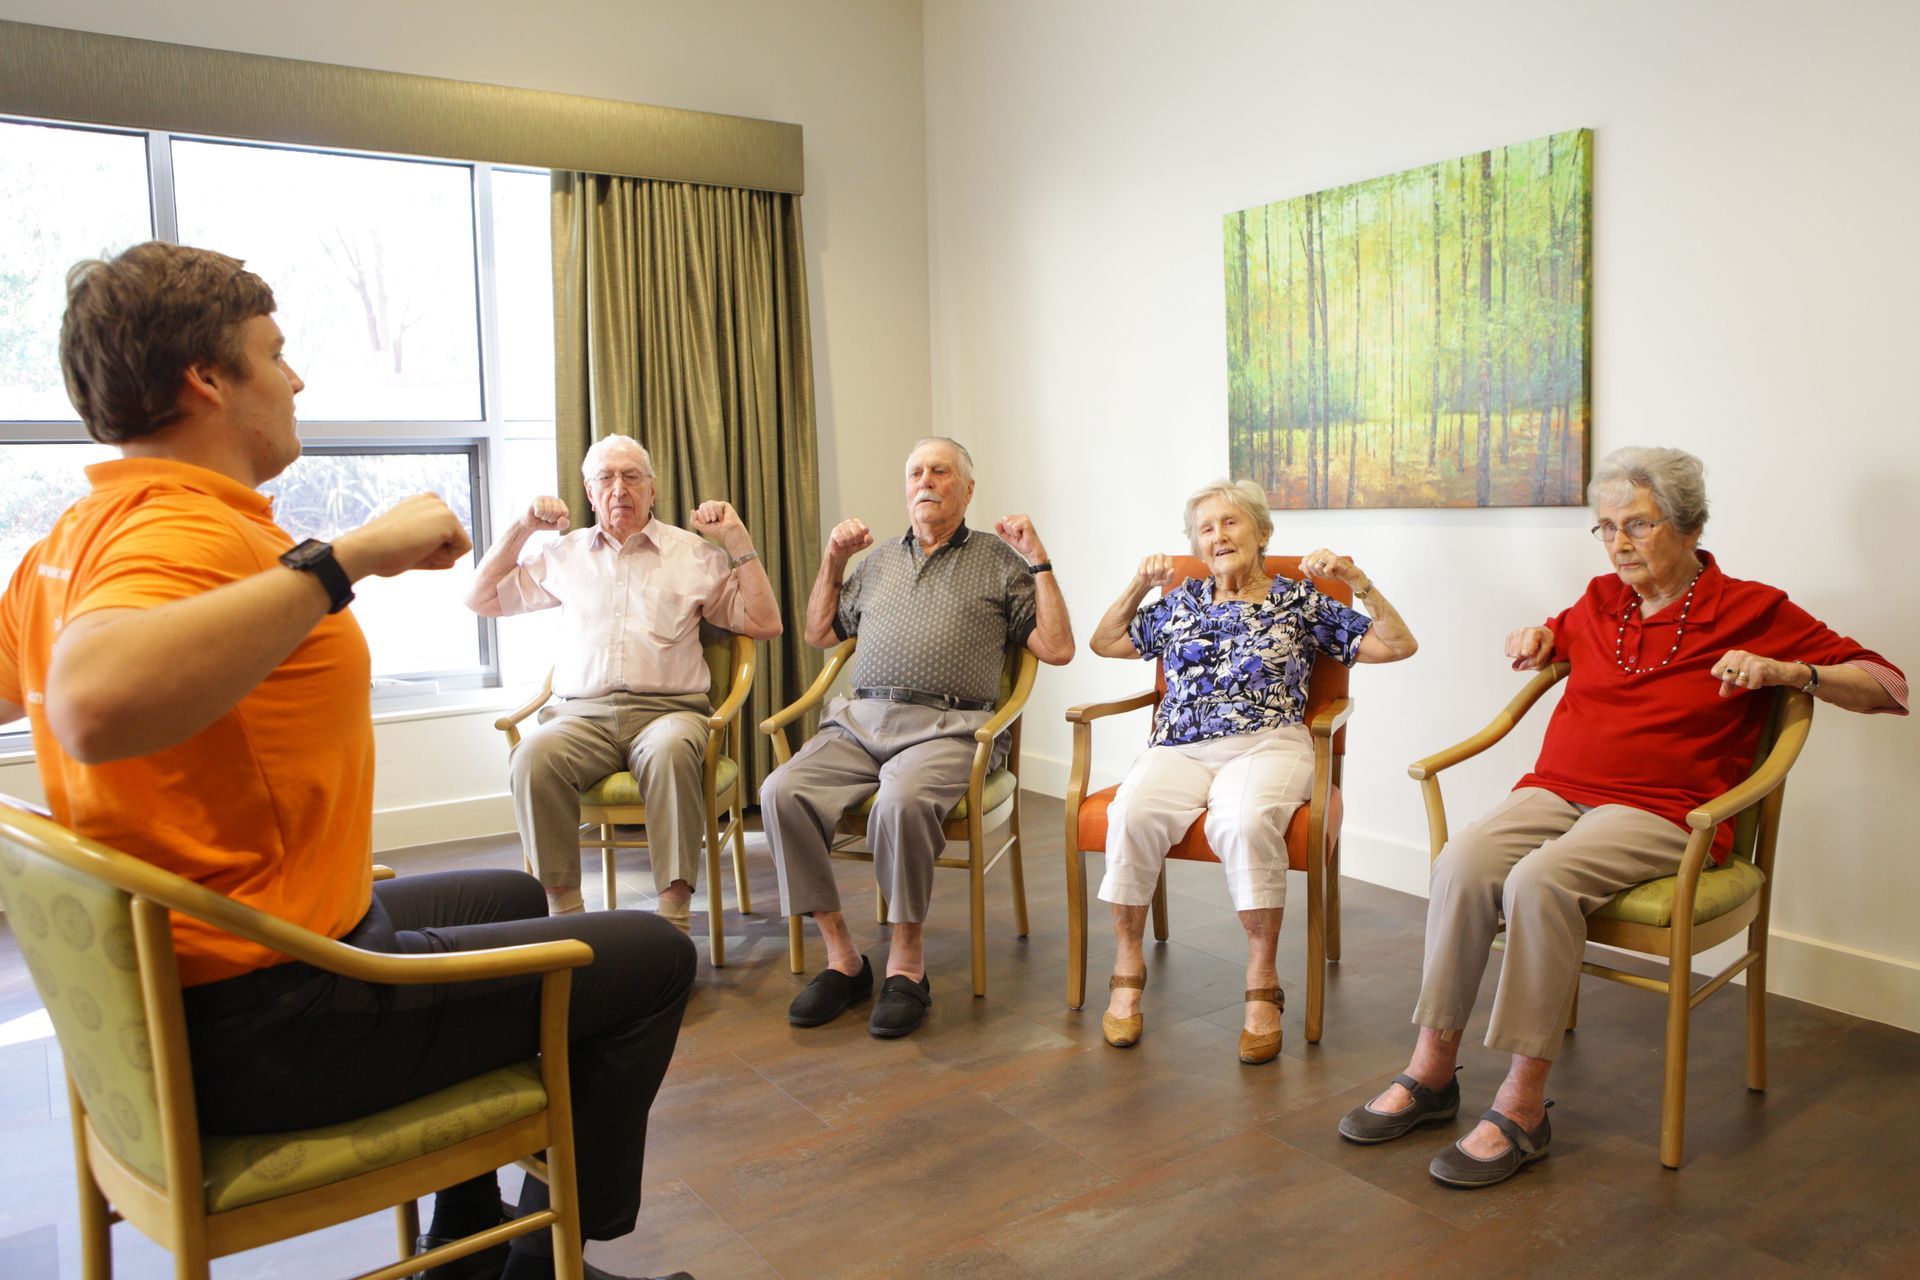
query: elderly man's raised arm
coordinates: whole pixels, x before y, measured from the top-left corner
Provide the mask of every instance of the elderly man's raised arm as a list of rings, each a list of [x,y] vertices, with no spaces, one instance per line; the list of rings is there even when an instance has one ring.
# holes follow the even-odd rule
[[[872,545],[873,537],[867,525],[857,518],[849,518],[836,525],[830,533],[823,552],[821,564],[808,600],[803,639],[810,645],[824,649],[834,648],[842,639],[834,625],[840,603],[845,567],[852,556]]]
[[[517,568],[519,553],[533,533],[542,531],[565,532],[570,522],[566,506],[556,497],[540,496],[496,538],[477,566],[474,580],[465,599],[466,607],[481,617],[500,617],[503,613],[498,594],[499,585]]]
[[[728,629],[755,639],[770,639],[781,634],[784,628],[778,603],[763,563],[758,556],[749,533],[732,505],[722,500],[708,500],[693,512],[689,528],[718,544],[732,563],[734,606],[722,622]]]
[[[1027,648],[1040,660],[1051,665],[1066,665],[1073,657],[1075,646],[1068,610],[1056,578],[1050,568],[1034,576],[1035,625],[1028,637]],[[1048,556],[1028,516],[1011,514],[996,523],[996,533],[1032,566],[1048,562]]]

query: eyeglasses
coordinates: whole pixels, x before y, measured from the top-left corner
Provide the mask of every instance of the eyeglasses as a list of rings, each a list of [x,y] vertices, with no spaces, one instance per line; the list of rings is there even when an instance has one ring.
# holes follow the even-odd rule
[[[590,482],[597,487],[608,487],[616,480],[623,481],[628,487],[638,487],[643,480],[652,478],[650,474],[634,469],[625,469],[617,471],[605,471],[597,473],[590,478]]]
[[[1604,521],[1592,527],[1589,532],[1605,545],[1614,542],[1616,534],[1624,533],[1630,541],[1637,542],[1644,539],[1657,527],[1666,523],[1666,520],[1650,520],[1643,518],[1629,519],[1624,525],[1616,526],[1613,522]]]

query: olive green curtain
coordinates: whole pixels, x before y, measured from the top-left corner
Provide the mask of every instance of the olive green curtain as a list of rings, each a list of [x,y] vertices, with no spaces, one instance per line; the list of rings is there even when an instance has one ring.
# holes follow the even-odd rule
[[[556,289],[557,445],[560,484],[577,528],[591,520],[581,476],[581,460],[593,441],[612,434],[632,436],[650,451],[657,479],[656,515],[683,528],[701,500],[732,501],[752,535],[783,611],[786,634],[762,645],[752,693],[741,714],[751,792],[774,764],[758,722],[802,693],[818,670],[821,657],[801,640],[805,603],[820,553],[818,470],[809,324],[798,196],[772,192],[556,171],[551,191]]]

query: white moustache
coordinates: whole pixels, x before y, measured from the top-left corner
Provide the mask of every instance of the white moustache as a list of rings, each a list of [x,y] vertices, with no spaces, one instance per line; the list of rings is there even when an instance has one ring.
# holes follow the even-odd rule
[[[929,489],[923,489],[916,496],[914,500],[916,503],[923,502],[930,502],[939,503],[943,500],[933,491]]]

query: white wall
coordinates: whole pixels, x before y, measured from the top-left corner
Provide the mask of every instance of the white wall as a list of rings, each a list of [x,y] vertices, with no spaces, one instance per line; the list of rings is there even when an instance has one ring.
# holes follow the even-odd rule
[[[1176,548],[1184,493],[1226,469],[1222,214],[1580,125],[1595,128],[1594,402],[1596,455],[1624,443],[1678,444],[1706,458],[1716,509],[1706,542],[1732,574],[1777,583],[1815,613],[1914,669],[1920,662],[1912,569],[1920,456],[1908,383],[1920,262],[1903,250],[1920,184],[1910,160],[1920,107],[1907,61],[1920,42],[1920,8],[1900,3],[1389,3],[931,2],[925,7],[935,423],[974,445],[984,505],[1035,513],[1084,638],[1143,553]],[[1564,606],[1603,565],[1581,509],[1277,514],[1276,549],[1329,544],[1356,557],[1407,617],[1424,647],[1407,665],[1359,671],[1348,770],[1349,870],[1417,893],[1425,889],[1425,822],[1404,764],[1479,727],[1518,684],[1499,656],[1502,633]],[[1902,797],[1920,774],[1920,740],[1911,721],[1825,711],[1790,785],[1775,922],[1774,989],[1920,1028],[1920,865]],[[1062,708],[1143,685],[1139,669],[1088,657],[1041,678],[1027,726],[1032,777],[1060,779],[1069,749]],[[1449,784],[1457,820],[1483,809],[1526,768],[1545,721],[1539,713],[1514,741]],[[1143,740],[1138,717],[1097,743],[1097,770],[1112,781]]]
[[[0,17],[171,42],[795,122],[804,127],[807,190],[803,203],[819,421],[822,510],[829,524],[871,494],[886,495],[870,515],[898,517],[898,469],[907,445],[925,433],[929,401],[926,212],[920,6],[891,0],[699,0],[552,0],[535,6],[514,0],[336,0],[325,5],[245,4],[234,0],[0,0]],[[504,741],[491,727],[492,713],[381,723],[375,835],[379,848],[512,829],[505,800]],[[0,790],[38,794],[30,763],[0,765]]]

